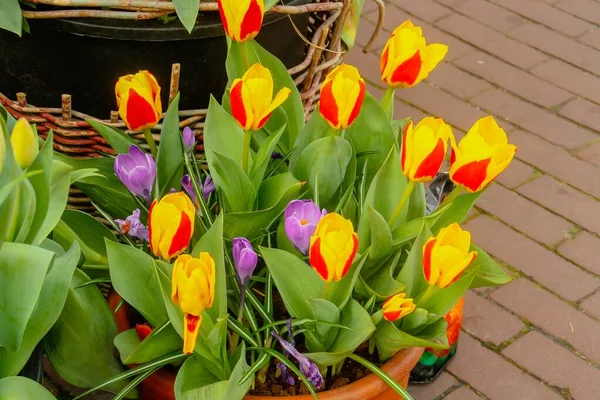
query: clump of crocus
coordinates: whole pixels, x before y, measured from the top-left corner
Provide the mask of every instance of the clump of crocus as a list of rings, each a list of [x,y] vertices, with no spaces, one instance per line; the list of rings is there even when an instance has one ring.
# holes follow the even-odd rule
[[[211,176],[207,176],[207,177],[204,182],[202,191],[204,199],[207,200],[212,192],[214,192],[216,188],[213,180]]]
[[[128,154],[120,154],[115,158],[114,165],[114,171],[118,178],[126,187],[133,194],[143,198],[149,205],[152,201],[152,190],[156,176],[156,165],[154,160],[151,155],[145,153],[137,146],[131,144]]]
[[[184,147],[186,151],[191,151],[196,142],[196,139],[193,130],[189,127],[185,127],[182,132],[182,136]]]
[[[318,389],[322,387],[324,383],[324,380],[316,364],[314,363],[307,357],[301,353],[290,343],[285,340],[273,330],[271,333],[279,342],[287,354],[292,356],[298,363],[301,372],[313,386],[314,388]],[[290,382],[290,377],[287,373],[287,368],[284,378],[289,384],[293,384],[293,377]],[[282,370],[282,376],[285,374]]]
[[[306,256],[310,246],[310,240],[320,219],[328,213],[325,209],[320,210],[317,204],[309,200],[294,200],[289,203],[284,212],[285,224],[285,229],[287,236],[296,249]]]
[[[149,240],[148,231],[146,227],[140,220],[140,210],[136,208],[133,213],[124,220],[119,219],[115,219],[115,221],[119,226],[120,230],[123,235],[127,234],[130,236],[147,242]]]
[[[28,121],[24,118],[20,118],[15,125],[12,131],[11,138],[11,144],[15,160],[22,169],[28,168],[33,162],[39,151],[37,137]]]
[[[160,201],[155,200],[152,204],[150,208],[148,220],[148,226],[150,242],[150,249],[154,255],[161,257],[167,261],[183,252],[187,247],[191,239],[194,229],[194,217],[195,211],[194,206],[188,196],[181,192],[166,194]]]

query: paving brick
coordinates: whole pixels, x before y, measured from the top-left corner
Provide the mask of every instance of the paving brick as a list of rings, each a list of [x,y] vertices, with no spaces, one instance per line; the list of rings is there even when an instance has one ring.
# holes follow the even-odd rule
[[[597,363],[600,359],[600,336],[598,332],[600,327],[599,323],[560,299],[529,281],[523,278],[514,281],[492,292],[490,297],[494,300],[516,313],[522,316],[544,331],[571,344],[579,351]]]
[[[509,190],[499,185],[491,185],[479,199],[477,203],[478,207],[495,216],[511,226],[523,232],[534,239],[549,246],[565,239],[565,234],[572,230],[574,225],[566,220],[555,215],[547,210],[516,193]]]
[[[566,104],[559,110],[559,114],[597,131],[600,131],[600,105],[596,104],[584,99],[576,98]]]
[[[455,14],[437,21],[436,25],[448,32],[460,37],[464,40],[471,44],[497,56],[512,64],[522,68],[529,68],[543,61],[547,58],[543,53],[528,46],[516,40],[511,39],[503,34],[461,15]]]
[[[599,74],[598,64],[600,66],[600,52],[540,25],[529,23],[520,26],[507,33],[514,38],[555,56],[594,74]]]
[[[595,318],[600,318],[600,291],[593,295],[583,300],[580,304],[583,309],[590,315],[597,317]]]
[[[394,107],[394,117],[397,119],[402,119],[408,117],[417,122],[427,116],[424,112],[414,107],[399,100],[396,99]]]
[[[452,10],[439,4],[431,0],[421,0],[417,1],[411,0],[394,0],[393,4],[421,19],[430,22],[437,20],[452,13]]]
[[[600,233],[600,205],[597,200],[562,183],[551,177],[545,175],[534,180],[518,188],[517,191],[536,202],[592,232]]]
[[[573,239],[561,244],[558,248],[558,252],[567,258],[579,265],[599,275],[600,275],[600,258],[598,255],[598,249],[600,249],[600,238],[584,231],[579,234]]]
[[[579,148],[597,139],[597,137],[593,132],[578,126],[543,109],[519,99],[514,96],[499,90],[491,90],[482,93],[471,99],[471,102],[476,105],[506,119],[511,122],[554,143],[567,148]]]
[[[453,61],[454,64],[478,76],[543,107],[551,107],[562,103],[574,97],[574,95],[522,70],[491,56],[481,52],[477,52],[468,54],[458,59]]]
[[[482,398],[473,391],[467,387],[463,386],[455,390],[448,395],[449,396],[444,397],[444,400],[481,400]]]
[[[569,390],[574,399],[581,400],[597,400],[600,396],[600,370],[595,368],[573,353],[540,333],[535,331],[531,331],[516,341],[502,352],[532,373],[538,376],[544,381],[554,386]]]
[[[535,166],[541,170],[555,176],[579,189],[600,198],[600,168],[594,165],[573,156],[563,148],[551,144],[539,137],[523,131],[515,131],[510,136],[510,141],[515,144],[518,148],[516,156],[525,161]]]
[[[600,167],[600,142],[591,145],[583,149],[578,152],[578,156],[589,162],[594,164]]]
[[[531,179],[535,171],[532,167],[515,158],[510,164],[508,168],[499,175],[496,180],[503,185],[510,188],[514,188],[527,181]]]
[[[562,9],[585,20],[592,22],[596,24],[600,24],[600,3],[592,0],[563,0],[555,3],[555,7]]]
[[[524,236],[518,233],[502,223],[487,216],[482,215],[464,225],[472,234],[473,241],[491,255],[524,273],[551,290],[568,299],[575,301],[591,293],[600,286],[600,279],[596,279],[573,264]]]
[[[500,307],[472,291],[468,291],[465,297],[464,313],[463,318],[463,329],[485,342],[489,342],[498,345],[503,342],[512,338],[520,332],[524,325],[518,318],[504,310]]]
[[[538,0],[489,0],[495,3],[527,18],[547,26],[552,29],[568,36],[577,36],[589,30],[590,24],[568,13],[553,7]]]
[[[583,35],[578,38],[577,40],[589,46],[593,47],[598,50],[600,50],[600,29],[596,28],[594,30]]]
[[[460,13],[465,15],[482,24],[500,31],[506,31],[514,28],[524,22],[523,18],[514,13],[507,10],[485,0],[436,0],[444,4]]]
[[[410,394],[413,396],[414,400],[433,400],[448,389],[458,384],[458,382],[456,379],[446,372],[442,372],[431,384],[421,385],[409,385],[408,389]]]
[[[376,26],[374,22],[364,17],[360,21],[358,31],[357,30],[356,42],[358,45],[358,49],[362,54],[362,49],[364,48],[371,38]],[[389,37],[389,32],[381,31],[375,40],[370,50],[372,53],[377,54],[377,50],[382,49],[385,45]],[[356,47],[350,51],[357,51]],[[377,14],[375,11],[375,20]]]
[[[537,400],[557,400],[561,398],[542,383],[536,380],[492,351],[487,349],[468,335],[464,334],[459,337],[458,350],[455,358],[448,367],[449,371],[467,382],[476,389],[492,399],[497,400],[514,400],[518,399]]]
[[[470,74],[465,72],[451,64],[447,63],[440,63],[427,79],[427,81],[450,92],[456,96],[462,98],[467,99],[492,87],[489,83]]]
[[[600,80],[595,76],[591,74],[557,59],[554,59],[545,63],[539,65],[530,70],[530,72],[560,87],[596,102],[600,104]]]

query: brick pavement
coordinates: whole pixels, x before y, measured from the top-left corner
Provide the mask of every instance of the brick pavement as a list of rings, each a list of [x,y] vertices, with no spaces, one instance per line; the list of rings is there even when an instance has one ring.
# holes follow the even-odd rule
[[[386,0],[384,30],[369,55],[361,52],[377,22],[377,6],[368,0],[362,15],[357,46],[347,56],[346,61],[359,67],[373,94],[380,95],[384,88],[379,80],[378,57],[391,30],[407,18],[422,27],[428,42],[443,42],[451,48],[445,60],[426,81],[412,88],[396,91],[396,117],[410,116],[418,120],[427,114],[443,117],[460,137],[479,116],[494,114],[519,149],[511,166],[484,195],[466,225],[475,240],[513,274],[515,280],[500,289],[469,291],[465,304],[464,326],[456,358],[436,382],[430,385],[409,388],[416,400],[505,400],[600,399],[600,175],[600,0]]]

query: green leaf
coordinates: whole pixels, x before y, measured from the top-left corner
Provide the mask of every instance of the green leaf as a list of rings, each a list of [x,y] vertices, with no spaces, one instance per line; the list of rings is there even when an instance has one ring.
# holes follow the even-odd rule
[[[430,298],[420,302],[418,297],[416,303],[418,307],[426,309],[429,313],[437,315],[441,317],[449,312],[452,308],[465,294],[472,282],[477,271],[476,268],[464,272],[458,280],[445,288],[434,287],[433,293]]]
[[[341,34],[342,39],[349,49],[350,49],[354,46],[361,15],[365,0],[352,0],[350,9],[343,26]]]
[[[96,120],[92,119],[85,120],[100,134],[117,153],[128,153],[130,145],[138,145],[138,143],[130,136],[120,130],[106,125]]]
[[[339,328],[332,325],[340,323],[340,312],[337,306],[333,303],[327,300],[319,298],[313,298],[308,300],[313,311],[315,322],[315,329],[316,340],[310,340],[315,336],[311,335],[306,335],[307,342],[306,343],[307,347],[310,352],[322,352],[327,350],[332,344],[337,335]],[[320,323],[321,322],[326,322],[326,324]]]
[[[409,198],[407,214],[407,221],[415,219],[424,217],[426,213],[425,191],[423,183],[416,183],[414,188]]]
[[[446,333],[446,328],[447,324],[445,318],[440,318],[439,320],[430,325],[416,336],[413,336],[397,328],[393,323],[386,321],[381,321],[378,325],[373,337],[374,341],[379,353],[380,361],[385,361],[394,355],[400,350],[411,347],[421,347],[439,349],[443,349],[448,347],[448,343]]]
[[[0,346],[5,347],[10,351],[17,351],[21,345],[28,321],[34,312],[43,284],[46,274],[53,260],[54,253],[35,246],[17,243],[3,242],[0,248],[0,294],[0,327]]]
[[[324,282],[312,268],[300,259],[291,254],[281,250],[273,248],[259,247],[260,251],[278,290],[288,311],[292,317],[302,319],[312,319],[314,315],[312,307],[310,303],[310,299],[321,298],[323,292]]]
[[[237,212],[252,211],[256,195],[256,191],[250,179],[243,170],[241,165],[228,156],[217,151],[213,151],[212,177],[216,186],[224,197],[226,209],[230,212]]]
[[[341,329],[327,352],[305,354],[321,367],[333,365],[342,361],[350,354],[354,352],[358,346],[365,342],[373,333],[376,329],[371,320],[370,316],[366,311],[356,300],[352,299],[344,309],[342,310],[340,324],[352,328],[350,329]]]
[[[284,131],[286,126],[284,125],[273,135],[270,136],[261,146],[257,154],[253,165],[250,171],[250,178],[257,191],[259,189],[267,167],[271,159],[272,154]]]
[[[429,229],[426,225],[423,225],[421,230],[410,250],[408,257],[397,277],[396,280],[406,285],[406,289],[407,297],[412,298],[416,298],[418,294],[424,292],[429,285],[428,284],[423,273],[422,261],[423,249],[426,242],[432,235]]]
[[[327,204],[338,190],[343,181],[353,153],[352,146],[343,138],[336,136],[324,137],[313,142],[306,147],[298,159],[293,170],[293,174],[298,180],[307,182],[307,188],[311,197],[318,192],[319,200],[319,204]]]
[[[181,178],[183,174],[183,149],[181,135],[179,128],[179,117],[178,113],[179,95],[178,93],[170,104],[164,118],[161,131],[159,148],[156,161],[157,167],[157,176],[159,191],[161,197],[167,193],[172,188],[179,191],[181,187]],[[189,0],[180,0],[174,2],[176,9],[178,3],[191,1]],[[196,4],[195,12],[198,12],[198,0],[195,0]],[[191,26],[195,20],[195,15]],[[178,16],[180,11],[177,11]]]
[[[471,283],[470,288],[475,288],[493,286],[501,286],[511,281],[512,277],[505,272],[483,249],[473,244],[471,246],[471,251],[477,251],[477,256],[469,268],[477,268],[477,272],[472,283]]]
[[[14,33],[20,37],[22,33],[22,22],[23,18],[20,6],[18,0],[2,0],[0,4],[1,11],[0,14],[0,29],[4,29]]]
[[[203,134],[206,157],[210,171],[214,172],[214,151],[220,152],[233,160],[241,167],[242,160],[244,133],[231,115],[227,113],[219,103],[211,96]]]
[[[338,306],[339,310],[343,310],[347,303],[351,298],[359,276],[362,269],[368,257],[368,252],[362,255],[357,254],[349,270],[342,280],[336,282],[332,282],[330,292],[328,299]]]
[[[186,359],[177,374],[174,387],[174,392],[176,400],[192,400],[217,399],[222,399],[222,397],[213,397],[211,392],[218,388],[223,392],[226,382],[221,381],[211,373],[209,369],[197,358],[192,356]],[[211,386],[216,383],[220,384],[217,386]]]
[[[20,347],[13,353],[6,348],[0,346],[0,377],[18,374],[24,366],[36,346],[57,320],[63,308],[68,291],[69,285],[79,258],[79,245],[75,242],[71,246],[68,252],[64,253],[61,247],[53,243],[60,248],[61,253],[57,254],[53,264],[46,276],[42,286],[36,307],[27,324]]]
[[[462,223],[483,191],[473,193],[465,193],[455,198],[448,207],[446,207],[437,220],[431,227],[431,231],[436,236],[442,228],[446,227],[455,222]]]
[[[10,400],[57,400],[48,390],[38,383],[28,378],[17,376],[12,377],[8,377],[0,380],[0,398]]]
[[[438,220],[441,214],[446,210],[447,206],[442,209],[438,210],[430,215],[408,221],[397,228],[392,232],[393,240],[393,247],[397,246],[413,240],[420,232],[424,224],[429,228]]]
[[[290,170],[294,170],[297,161],[299,157],[308,145],[319,139],[324,138],[333,133],[332,129],[325,119],[321,116],[320,112],[313,112],[311,116],[300,132],[295,143],[295,150],[290,159]]]
[[[135,364],[142,364],[182,348],[182,340],[169,322],[169,326],[163,327],[156,327],[151,334],[141,342],[139,336],[135,329],[131,329],[123,332],[115,337],[115,346],[119,352],[121,358],[121,362],[126,365]]]
[[[18,207],[18,218],[15,220],[18,233],[12,241],[22,243],[26,241],[26,238],[34,221],[37,199],[33,186],[29,180],[25,180],[19,185],[20,191],[18,199],[19,202]]]
[[[173,2],[177,16],[183,25],[189,33],[191,33],[195,25],[199,10],[200,0],[173,0]]]
[[[402,254],[398,253],[395,257],[390,258],[382,267],[368,277],[361,277],[362,284],[364,284],[367,296],[375,296],[379,300],[384,300],[393,295],[405,289],[405,285],[395,280],[393,273],[398,264]]]
[[[111,281],[115,290],[123,299],[144,316],[151,326],[155,327],[165,322],[168,318],[160,293],[160,287],[155,277],[152,257],[135,247],[107,240],[106,247]]]
[[[371,234],[369,258],[374,261],[379,260],[388,255],[392,248],[392,235],[387,222],[380,213],[375,210],[372,206],[368,206],[368,212]]]
[[[113,340],[117,333],[113,314],[102,294],[96,285],[89,285],[75,289],[90,280],[80,269],[76,269],[74,274],[63,310],[58,320],[44,339],[45,349],[50,361],[60,376],[68,382],[79,387],[92,387],[122,372],[123,368],[114,354]],[[120,381],[105,387],[109,392],[116,393],[125,386],[126,381]]]
[[[287,172],[288,173],[279,174],[264,180],[261,185],[258,194],[258,210],[264,210],[275,206],[288,191],[291,187],[299,187],[302,185],[291,173]]]

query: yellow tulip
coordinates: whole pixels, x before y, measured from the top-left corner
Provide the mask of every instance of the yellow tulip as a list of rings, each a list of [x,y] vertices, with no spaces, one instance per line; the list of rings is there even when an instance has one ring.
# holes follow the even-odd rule
[[[452,133],[452,128],[440,118],[427,117],[423,118],[414,128],[412,121],[408,123],[404,131],[401,155],[401,165],[403,173],[409,180],[417,182],[423,182],[431,180],[436,176],[444,160],[447,150],[447,143]]]
[[[20,118],[14,126],[11,136],[11,144],[14,157],[18,165],[23,169],[28,168],[33,162],[39,151],[37,136],[34,132],[31,126],[25,118]]]
[[[207,309],[212,307],[215,294],[215,264],[214,260],[210,254],[206,252],[200,252],[198,259],[186,254],[179,256],[175,262],[173,267],[172,278],[172,301],[180,307],[184,314],[184,340],[183,353],[188,354],[193,352],[198,334],[202,321],[202,313]]]
[[[166,194],[160,201],[154,200],[150,208],[148,220],[148,232],[151,250],[155,255],[164,259],[169,260],[178,255],[187,248],[194,230],[195,208],[188,196],[181,192]]]

